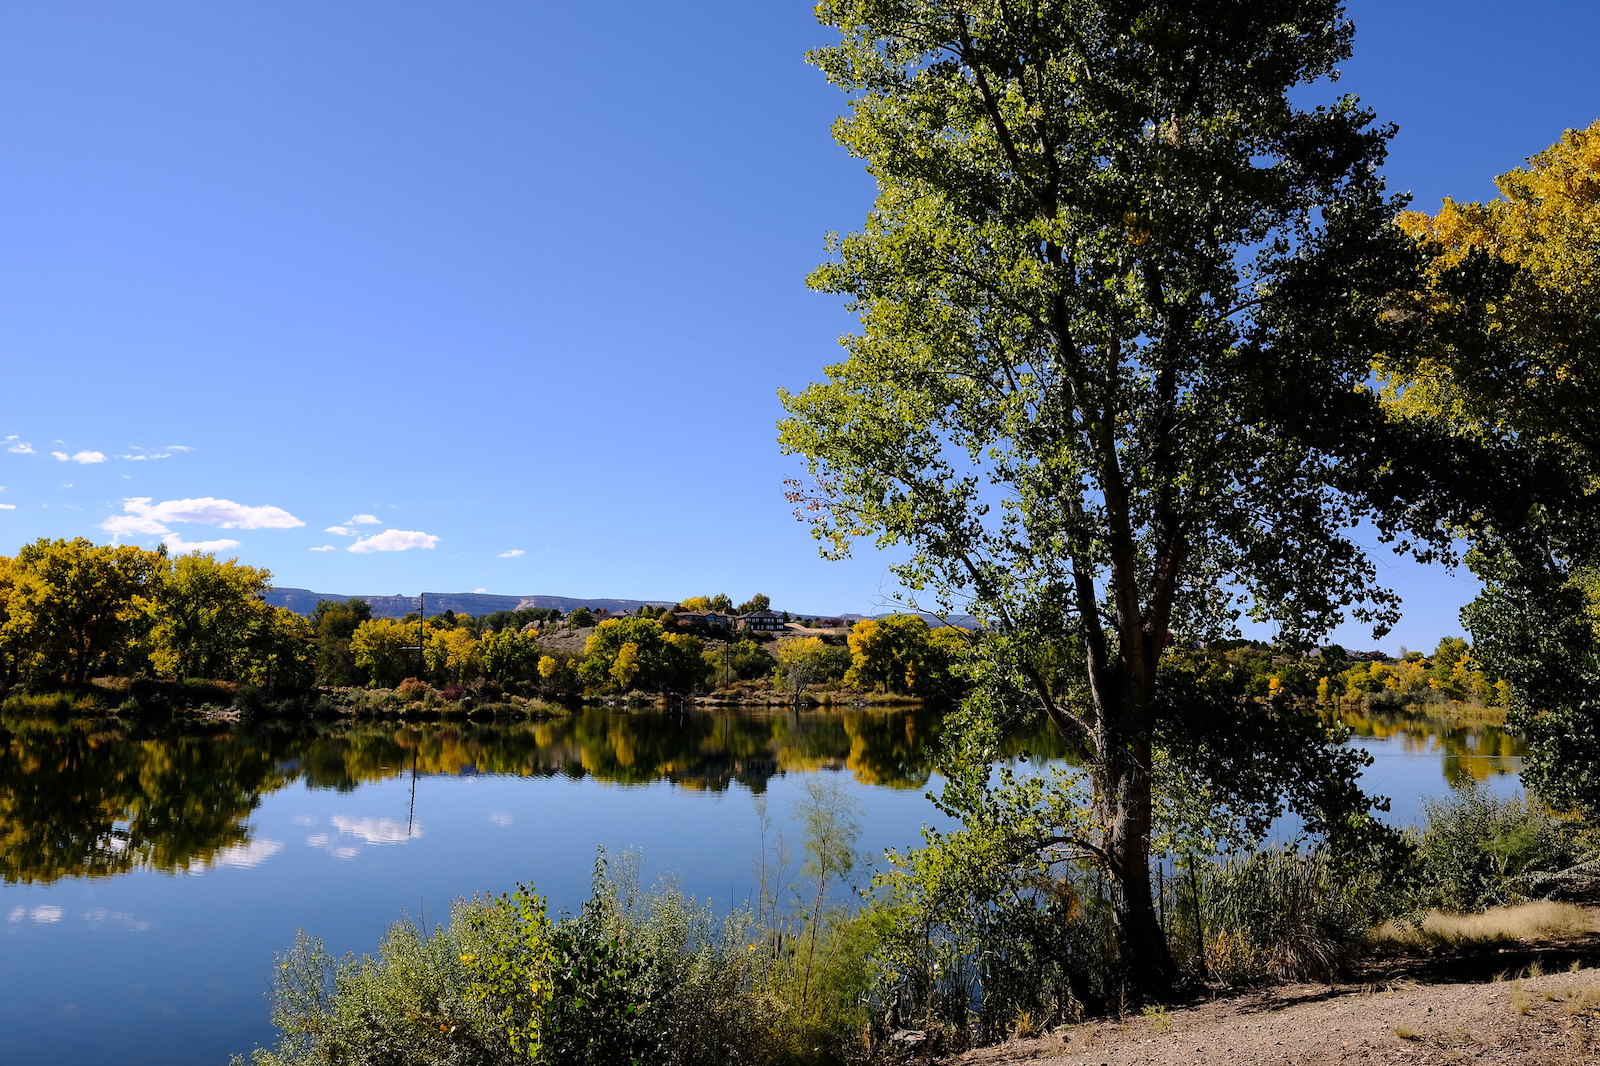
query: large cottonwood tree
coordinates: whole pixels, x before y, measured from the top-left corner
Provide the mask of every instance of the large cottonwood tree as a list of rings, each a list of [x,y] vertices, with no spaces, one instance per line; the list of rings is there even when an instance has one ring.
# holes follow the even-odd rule
[[[847,296],[862,325],[825,381],[784,397],[783,447],[807,457],[814,480],[792,494],[832,554],[866,535],[910,550],[900,575],[930,606],[970,610],[980,618],[1006,699],[1046,714],[1083,753],[1093,782],[1089,819],[1047,837],[1104,868],[1128,976],[1137,990],[1159,994],[1176,976],[1150,894],[1154,749],[1204,716],[1162,684],[1158,669],[1167,642],[1228,632],[1241,610],[1277,624],[1289,642],[1311,641],[1347,612],[1382,626],[1396,607],[1351,531],[1361,518],[1396,536],[1434,516],[1412,491],[1402,426],[1386,420],[1367,381],[1375,352],[1405,342],[1389,294],[1409,287],[1419,257],[1392,222],[1398,209],[1378,175],[1391,131],[1349,97],[1310,102],[1350,51],[1352,28],[1336,0],[824,0],[818,14],[842,39],[810,57],[851,98],[834,134],[877,178],[878,196],[862,230],[832,241],[833,259],[811,277],[814,288]],[[1297,764],[1291,753],[1245,751],[1245,732],[1213,765],[1231,776],[1269,765],[1291,792]]]

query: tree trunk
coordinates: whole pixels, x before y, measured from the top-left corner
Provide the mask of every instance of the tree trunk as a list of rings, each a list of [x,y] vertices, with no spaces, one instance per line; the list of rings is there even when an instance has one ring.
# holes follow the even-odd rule
[[[1137,737],[1102,749],[1101,775],[1096,784],[1096,805],[1107,869],[1110,903],[1123,972],[1130,992],[1138,999],[1161,1000],[1170,998],[1180,978],[1154,905],[1150,874],[1150,837],[1152,820],[1151,767],[1149,739]]]

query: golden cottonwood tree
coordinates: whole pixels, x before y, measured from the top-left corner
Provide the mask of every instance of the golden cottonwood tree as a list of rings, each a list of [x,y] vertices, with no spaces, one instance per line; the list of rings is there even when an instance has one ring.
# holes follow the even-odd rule
[[[10,564],[10,587],[0,639],[4,639],[24,679],[83,686],[90,677],[123,669],[133,673],[143,665],[139,642],[148,626],[148,609],[167,562],[164,547],[152,552],[133,546],[96,545],[86,539],[58,540],[41,539],[20,549]]]
[[[1475,545],[1467,560],[1486,588],[1465,613],[1479,656],[1513,687],[1513,719],[1531,742],[1525,780],[1553,801],[1600,810],[1600,420],[1600,164],[1600,121],[1584,129],[1568,130],[1558,142],[1496,180],[1502,196],[1484,203],[1445,202],[1435,215],[1403,214],[1401,225],[1435,256],[1425,287],[1404,313],[1426,323],[1432,344],[1388,352],[1379,365],[1388,375],[1390,411],[1397,419],[1431,426],[1453,448],[1497,448],[1520,475],[1505,479],[1498,507],[1470,515],[1454,528]]]

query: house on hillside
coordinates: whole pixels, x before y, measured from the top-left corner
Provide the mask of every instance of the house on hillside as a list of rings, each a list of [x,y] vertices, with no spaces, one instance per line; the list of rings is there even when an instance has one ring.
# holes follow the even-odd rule
[[[697,627],[730,629],[734,628],[736,619],[734,615],[716,611],[707,610],[705,611],[690,611],[676,612],[674,616],[677,620],[680,626],[691,628]]]
[[[779,614],[770,610],[756,610],[739,617],[738,622],[741,629],[756,632],[777,632],[784,629],[785,624]]]

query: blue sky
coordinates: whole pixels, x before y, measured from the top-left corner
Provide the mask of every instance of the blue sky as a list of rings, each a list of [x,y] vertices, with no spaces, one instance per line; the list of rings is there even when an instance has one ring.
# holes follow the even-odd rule
[[[828,135],[843,100],[802,58],[825,38],[805,3],[780,0],[423,3],[415,2],[12,2],[0,10],[0,338],[6,397],[0,413],[0,554],[40,536],[204,546],[273,571],[278,584],[349,593],[472,591],[675,599],[707,592],[769,593],[778,607],[807,612],[881,611],[895,586],[878,556],[826,564],[784,502],[782,479],[800,468],[775,448],[776,387],[800,388],[837,357],[835,338],[853,327],[838,303],[803,287],[828,231],[857,227],[871,199],[871,182]],[[1512,7],[1483,0],[1361,0],[1348,5],[1359,32],[1342,84],[1399,126],[1388,176],[1420,206],[1493,196],[1492,177],[1600,115],[1600,4],[1535,0]],[[1384,570],[1407,597],[1407,618],[1383,646],[1431,647],[1472,592],[1469,580],[1398,563]],[[1347,628],[1339,638],[1372,647],[1371,635]]]

